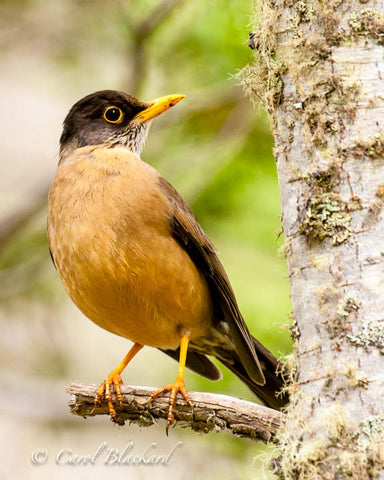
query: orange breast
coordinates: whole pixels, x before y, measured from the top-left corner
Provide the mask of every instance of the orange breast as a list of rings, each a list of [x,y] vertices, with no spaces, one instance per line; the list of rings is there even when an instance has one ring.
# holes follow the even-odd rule
[[[77,152],[76,158],[69,158],[59,166],[50,191],[48,215],[48,239],[58,272],[69,295],[84,314],[103,328],[141,344],[165,348],[174,348],[178,346],[181,334],[191,331],[191,338],[202,336],[210,328],[213,311],[209,292],[205,278],[196,267],[188,255],[172,237],[168,221],[172,213],[172,206],[158,185],[159,174],[135,156],[120,148],[100,150],[87,147]]]

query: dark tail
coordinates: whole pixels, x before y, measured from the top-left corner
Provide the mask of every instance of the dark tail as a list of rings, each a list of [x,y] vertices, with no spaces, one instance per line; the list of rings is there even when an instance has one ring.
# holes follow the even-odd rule
[[[287,393],[283,388],[284,384],[283,375],[285,370],[282,364],[274,357],[272,353],[253,337],[251,336],[265,379],[265,385],[261,386],[252,379],[243,366],[239,357],[232,349],[229,353],[227,350],[216,349],[212,353],[230,370],[243,381],[254,394],[263,401],[266,406],[279,410],[287,404],[289,400]],[[215,364],[204,354],[193,350],[193,345],[188,351],[186,364],[188,368],[209,379],[215,381],[221,378],[221,373]],[[175,350],[161,350],[178,362],[180,349]]]
[[[279,410],[287,404],[289,400],[288,394],[283,388],[285,383],[283,378],[284,370],[282,363],[277,360],[272,353],[253,337],[252,337],[257,355],[259,360],[266,380],[265,385],[261,386],[255,383],[248,375],[239,358],[233,361],[233,356],[230,363],[219,357],[221,362],[239,378],[257,397],[261,399],[266,406]]]

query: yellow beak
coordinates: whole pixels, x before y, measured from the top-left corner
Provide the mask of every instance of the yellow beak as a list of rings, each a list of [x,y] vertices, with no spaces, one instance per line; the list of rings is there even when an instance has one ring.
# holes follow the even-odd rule
[[[159,115],[175,105],[185,97],[185,95],[176,94],[160,97],[149,102],[146,103],[150,106],[136,115],[133,120],[143,123]]]

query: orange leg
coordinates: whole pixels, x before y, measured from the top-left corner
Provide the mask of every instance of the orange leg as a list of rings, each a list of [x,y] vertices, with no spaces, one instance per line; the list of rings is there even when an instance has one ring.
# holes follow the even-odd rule
[[[112,401],[111,386],[113,385],[114,389],[116,393],[117,400],[120,405],[122,404],[122,396],[120,387],[123,382],[120,375],[125,368],[132,359],[143,347],[141,344],[135,343],[131,348],[123,360],[107,377],[98,389],[95,401],[96,405],[100,404],[101,399],[104,395],[108,403],[109,412],[113,420],[116,418],[116,411]]]
[[[157,391],[153,393],[148,403],[149,406],[159,395],[171,391],[169,402],[169,408],[168,412],[166,432],[168,433],[169,426],[174,423],[174,410],[175,400],[178,393],[181,393],[188,405],[192,408],[194,408],[188,397],[187,392],[185,388],[185,368],[189,338],[188,336],[182,336],[180,343],[180,353],[178,374],[173,384],[165,385]]]

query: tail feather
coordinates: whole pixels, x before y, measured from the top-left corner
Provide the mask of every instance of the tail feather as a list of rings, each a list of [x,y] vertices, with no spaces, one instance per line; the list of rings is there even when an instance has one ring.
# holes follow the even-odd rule
[[[284,370],[283,365],[276,359],[272,353],[253,337],[251,336],[251,340],[261,367],[265,380],[265,385],[258,384],[250,375],[247,371],[252,371],[249,364],[246,370],[238,354],[232,350],[225,350],[217,347],[210,353],[213,355],[240,379],[266,406],[279,410],[287,404],[289,400],[287,392],[283,390],[284,384],[283,374]],[[186,366],[197,373],[213,381],[221,379],[221,372],[217,367],[204,353],[194,350],[195,346],[192,344],[188,351],[186,362]],[[180,349],[174,350],[161,350],[178,362]]]
[[[216,381],[222,379],[222,374],[219,368],[205,355],[196,351],[189,349],[187,354],[186,365],[188,368],[202,376],[212,381]],[[160,349],[161,351],[177,361],[179,361],[180,353],[180,347],[175,350],[166,349]]]
[[[287,392],[283,390],[284,385],[284,381],[282,373],[284,370],[283,365],[274,357],[272,353],[253,337],[251,337],[266,380],[265,385],[261,386],[251,379],[247,373],[239,358],[233,360],[233,356],[230,363],[223,358],[219,358],[221,362],[239,378],[257,397],[261,399],[266,406],[279,410],[287,404],[289,400]]]

